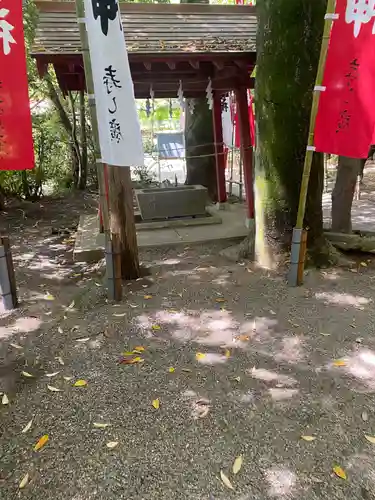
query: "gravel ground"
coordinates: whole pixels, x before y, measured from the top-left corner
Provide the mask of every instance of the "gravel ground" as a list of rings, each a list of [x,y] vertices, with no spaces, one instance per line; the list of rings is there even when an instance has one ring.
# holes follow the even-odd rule
[[[218,255],[220,245],[143,253],[142,260],[151,272],[147,278],[128,284],[125,300],[119,305],[107,304],[101,278],[92,270],[70,267],[66,256],[45,253],[45,264],[49,269],[48,278],[41,276],[41,296],[25,284],[22,307],[17,313],[0,318],[0,390],[6,394],[10,404],[0,405],[0,499],[61,500],[162,500],[375,499],[375,445],[365,438],[375,436],[375,352],[373,299],[375,283],[375,269],[372,262],[353,271],[309,271],[304,288],[292,289],[286,286],[283,273],[270,273],[233,264]],[[50,439],[38,452],[32,448],[45,433]],[[237,475],[232,472],[233,462],[241,455],[244,461]],[[339,478],[332,470],[339,465],[347,478]],[[30,480],[21,491],[18,484],[27,473]],[[228,477],[233,490],[222,482],[221,472]],[[53,276],[64,271],[67,283]],[[75,381],[86,380],[87,386],[74,387]],[[136,358],[136,364],[125,364],[120,361]],[[38,249],[52,248],[48,241]],[[31,429],[22,431],[32,418]],[[53,393],[47,385],[62,389]],[[300,436],[315,437],[308,442]],[[24,377],[22,370],[34,376]],[[118,443],[110,449],[107,443]]]

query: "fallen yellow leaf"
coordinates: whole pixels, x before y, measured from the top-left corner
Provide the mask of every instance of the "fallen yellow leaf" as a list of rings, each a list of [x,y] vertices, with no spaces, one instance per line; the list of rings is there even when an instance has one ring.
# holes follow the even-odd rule
[[[221,303],[225,302],[227,300],[224,298],[216,298],[216,300],[215,298],[216,302]]]
[[[47,388],[52,392],[61,392],[62,390],[53,386],[49,385],[47,385]]]
[[[71,381],[73,378],[74,377],[68,376],[63,376],[63,379],[66,381]]]
[[[19,489],[21,489],[25,488],[29,481],[29,474],[27,473],[22,479],[19,484]]]
[[[145,295],[144,298],[145,299],[147,300],[152,299],[152,295]]]
[[[95,428],[102,429],[106,428],[111,425],[108,423],[95,423],[94,421],[93,426]]]
[[[107,448],[111,449],[115,449],[113,448],[117,447],[118,443],[117,441],[113,441],[109,442],[106,444]]]
[[[55,300],[55,298],[52,294],[48,293],[44,296],[45,300],[51,301]]]
[[[230,481],[227,476],[226,476],[222,470],[221,469],[220,474],[221,479],[225,486],[232,490],[234,490],[234,489]]]
[[[127,351],[123,353],[123,356],[132,356],[134,353],[134,351]]]
[[[6,394],[4,393],[2,397],[2,403],[3,405],[7,405],[9,404],[9,400]]]
[[[160,326],[155,324],[156,325],[152,325],[152,330],[159,330],[162,328]]]
[[[160,405],[160,403],[159,399],[156,399],[152,401],[152,405],[155,409],[159,409]]]
[[[145,351],[145,348],[142,346],[137,346],[133,349],[136,351],[143,352]]]
[[[23,347],[19,345],[14,343],[10,343],[10,347],[11,346],[16,349],[23,349]]]
[[[50,373],[46,373],[45,376],[51,378],[59,374],[61,372],[57,371],[59,372]]]
[[[366,262],[362,262],[359,264],[363,267],[367,267],[367,263]]]
[[[170,367],[168,370],[170,374],[171,373],[175,372],[175,368],[174,367]]]
[[[341,367],[346,366],[346,362],[343,360],[335,360],[333,363],[333,365],[337,367]]]
[[[237,474],[240,470],[242,466],[243,460],[242,454],[235,459],[232,469],[233,473],[233,474]]]
[[[196,354],[196,359],[199,360],[205,358],[206,355],[204,353],[198,352]]]
[[[333,467],[333,471],[335,474],[337,476],[342,479],[346,480],[347,478],[347,476],[345,472],[340,466],[337,465]]]
[[[314,441],[316,438],[316,437],[308,435],[302,435],[301,438],[302,439],[305,441],[310,442]]]
[[[38,451],[39,450],[45,446],[49,439],[49,436],[46,434],[41,437],[34,447],[34,451]]]
[[[74,384],[74,387],[80,387],[87,386],[87,381],[82,379],[77,380]]]
[[[30,429],[32,425],[33,419],[31,419],[24,428],[23,428],[21,432],[24,433],[26,433],[29,429],[30,431]]]
[[[236,336],[235,339],[241,341],[249,341],[250,337],[247,335],[238,335],[240,336]]]
[[[365,435],[366,440],[373,444],[375,444],[375,437],[367,435]]]
[[[29,378],[33,378],[34,376],[28,372],[24,371],[21,372],[21,373],[24,377]]]
[[[231,354],[230,350],[226,349],[225,352],[225,357],[228,358],[232,355]]]

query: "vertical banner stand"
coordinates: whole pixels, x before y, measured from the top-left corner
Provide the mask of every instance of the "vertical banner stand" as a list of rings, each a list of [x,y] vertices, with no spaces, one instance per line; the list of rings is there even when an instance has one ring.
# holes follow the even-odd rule
[[[0,236],[0,293],[5,311],[11,310],[17,307],[18,303],[15,276],[13,262],[10,245],[9,237],[5,236]]]
[[[96,104],[95,100],[91,61],[88,43],[88,39],[85,20],[84,0],[76,0],[76,5],[77,21],[79,25],[80,36],[84,65],[86,88],[88,95],[89,107],[93,133],[97,166],[99,191],[101,213],[105,239],[106,276],[108,291],[108,299],[113,300],[120,301],[122,297],[121,269],[116,269],[115,261],[113,253],[113,242],[111,238],[110,227],[110,220],[108,202],[106,194],[106,188],[104,166],[101,158],[98,123],[96,111]]]
[[[304,226],[304,221],[308,188],[313,156],[315,150],[314,143],[314,134],[320,96],[320,92],[325,91],[325,87],[322,86],[331,32],[332,23],[338,16],[335,14],[336,0],[328,0],[321,50],[316,80],[313,95],[309,132],[302,179],[296,225],[293,231],[291,251],[290,266],[288,277],[288,284],[292,286],[299,286],[303,284],[304,267],[305,263],[307,244],[307,230]]]

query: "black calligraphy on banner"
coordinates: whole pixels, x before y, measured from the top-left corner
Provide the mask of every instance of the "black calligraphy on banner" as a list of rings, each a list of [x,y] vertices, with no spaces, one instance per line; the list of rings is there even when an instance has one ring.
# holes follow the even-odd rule
[[[103,84],[105,87],[108,98],[108,113],[114,116],[109,122],[109,130],[111,141],[119,143],[123,138],[121,129],[121,125],[118,120],[116,115],[118,110],[117,99],[115,94],[118,90],[122,88],[121,81],[116,78],[117,70],[110,65],[104,69]]]
[[[119,10],[119,6],[118,5],[117,0],[92,0],[93,15],[96,21],[100,17],[102,33],[106,36],[108,35],[109,21],[113,21],[115,20]],[[120,24],[121,27],[121,21]]]
[[[344,101],[344,109],[340,110],[339,118],[337,123],[336,134],[345,130],[349,128],[351,120],[352,114],[351,109],[351,94],[353,95],[358,78],[358,74],[360,66],[356,58],[351,60],[349,65],[349,69],[345,76],[345,84],[346,88],[349,93],[348,97]]]

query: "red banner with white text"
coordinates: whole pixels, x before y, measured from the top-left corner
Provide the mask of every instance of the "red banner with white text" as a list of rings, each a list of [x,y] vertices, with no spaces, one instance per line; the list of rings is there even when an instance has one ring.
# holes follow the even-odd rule
[[[23,25],[22,0],[0,0],[0,170],[19,170],[32,169],[34,165],[34,154],[30,105],[29,100]]]
[[[361,0],[337,0],[336,11],[338,18],[334,20],[331,35],[317,117],[315,131],[315,146],[317,151],[356,158],[367,158],[370,146],[373,142],[375,123],[375,4],[373,0],[365,3]]]

